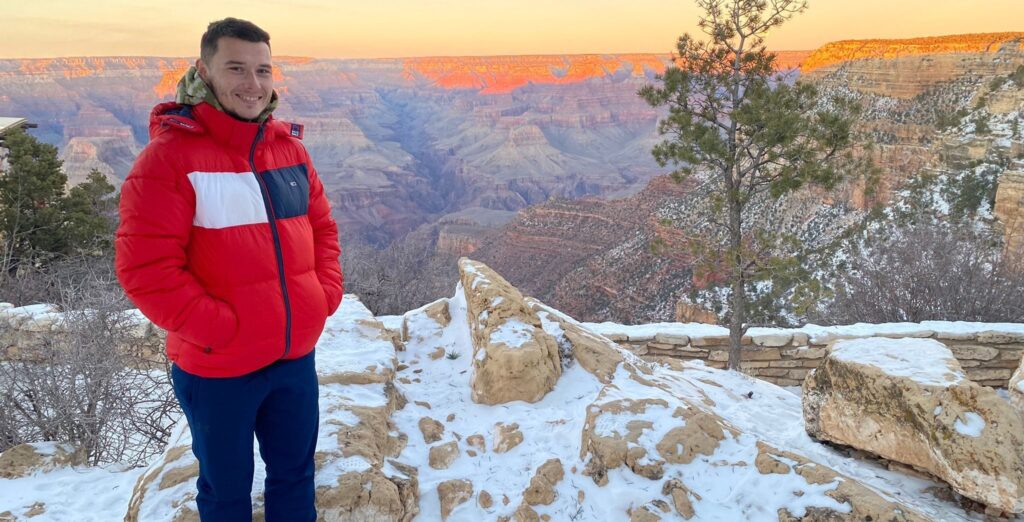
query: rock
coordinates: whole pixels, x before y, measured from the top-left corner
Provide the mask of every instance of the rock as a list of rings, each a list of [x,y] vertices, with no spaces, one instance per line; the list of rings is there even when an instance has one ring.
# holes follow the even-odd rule
[[[674,322],[690,323],[692,322],[716,325],[718,321],[718,316],[714,312],[710,311],[699,305],[680,300],[675,304]]]
[[[540,518],[534,509],[523,502],[513,514],[513,519],[516,522],[539,522]]]
[[[448,480],[439,484],[437,489],[440,501],[441,519],[446,520],[453,510],[470,499],[473,493],[473,486],[471,481],[467,480]]]
[[[968,360],[973,360],[988,361],[994,359],[999,356],[1000,352],[998,349],[986,346],[974,345],[954,345],[949,347],[956,358],[961,361]]]
[[[654,337],[654,342],[668,345],[685,346],[689,344],[689,337],[685,335],[662,333],[657,333]]]
[[[1008,169],[1002,173],[999,179],[995,197],[994,214],[1004,226],[1005,251],[1009,253],[1024,251],[1024,209],[1024,173],[1017,169]]]
[[[1015,513],[1024,512],[1024,419],[992,390],[967,380],[962,369],[950,350],[936,340],[868,338],[837,343],[818,369],[807,377],[803,385],[805,426],[811,437],[853,447],[925,470],[947,482],[959,493],[984,504]]]
[[[418,425],[424,439],[427,444],[432,444],[441,440],[444,430],[444,425],[441,423],[429,417],[424,417],[419,420]]]
[[[427,355],[432,360],[439,360],[445,356],[445,349],[442,347],[437,347]]]
[[[27,477],[36,473],[50,471],[59,468],[84,465],[86,460],[84,452],[76,450],[72,445],[52,442],[33,443],[21,444],[8,449],[0,455],[0,478],[13,479]]]
[[[316,496],[318,520],[332,520],[408,522],[418,513],[418,486],[414,468],[406,467],[402,472],[408,474],[404,477],[388,477],[379,469],[371,468],[358,472],[348,472],[339,477],[336,484],[329,488],[318,487]]]
[[[451,464],[459,455],[458,443],[454,440],[444,444],[431,447],[429,451],[429,464],[431,468],[439,470],[447,469]]]
[[[525,439],[522,433],[519,429],[519,425],[515,423],[508,425],[500,422],[495,425],[494,445],[493,449],[495,453],[504,453],[519,445]]]
[[[837,473],[828,467],[822,466],[802,456],[776,449],[759,441],[757,445],[759,459],[764,455],[779,463],[786,461],[794,463],[791,469],[811,485],[837,484],[836,488],[825,492],[826,496],[848,506],[847,510],[839,511],[822,507],[807,507],[804,518],[797,518],[784,509],[779,509],[778,520],[790,522],[821,521],[838,521],[842,520],[857,521],[926,522],[930,519],[894,501],[887,500],[873,490],[846,476]]]
[[[478,495],[478,505],[482,508],[486,510],[490,509],[494,504],[493,499],[490,493],[486,490],[482,490]]]
[[[473,373],[471,379],[472,399],[478,403],[492,405],[518,400],[537,402],[552,389],[561,373],[562,366],[556,340],[543,330],[541,320],[526,304],[522,295],[518,290],[485,265],[464,258],[459,261],[461,284],[467,300],[467,312],[473,343]]]
[[[1024,357],[1022,357],[1020,364],[1012,376],[1008,384],[1008,393],[1010,398],[1010,402],[1024,418]]]
[[[527,298],[527,302],[533,311],[537,313],[543,320],[557,324],[571,350],[572,359],[578,362],[580,366],[606,384],[611,382],[616,370],[623,360],[622,350],[616,343],[585,328],[579,323],[535,300]]]
[[[630,514],[630,522],[657,522],[662,520],[662,516],[671,512],[671,507],[664,501],[659,499],[655,499],[638,508],[632,510]]]
[[[450,324],[451,318],[448,303],[448,299],[443,298],[429,304],[424,307],[424,311],[426,315],[438,323],[442,327],[446,327]]]
[[[783,332],[769,334],[755,335],[752,336],[753,343],[758,346],[767,347],[780,347],[788,345],[793,339],[793,334],[784,332]]]
[[[466,443],[470,446],[477,448],[481,453],[486,453],[486,447],[485,440],[483,436],[479,434],[474,434],[466,438]]]
[[[524,502],[530,505],[536,505],[540,504],[549,505],[554,501],[556,497],[555,486],[561,481],[564,476],[564,470],[561,462],[558,458],[554,458],[547,461],[539,467],[536,473],[533,477],[528,487],[524,492]]]
[[[662,494],[670,497],[677,512],[682,517],[687,520],[691,519],[695,513],[690,497],[691,496],[698,500],[701,499],[700,495],[693,493],[679,480],[673,479],[665,482],[662,489]]]
[[[198,521],[198,513],[188,505],[196,499],[195,483],[199,473],[199,464],[191,450],[191,439],[187,423],[182,419],[173,427],[169,442],[163,454],[153,462],[139,478],[132,492],[124,522],[138,522],[165,519]],[[166,506],[174,506],[170,511]]]

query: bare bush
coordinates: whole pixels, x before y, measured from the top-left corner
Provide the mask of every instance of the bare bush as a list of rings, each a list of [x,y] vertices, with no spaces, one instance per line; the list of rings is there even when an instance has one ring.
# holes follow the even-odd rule
[[[383,249],[377,249],[367,243],[356,240],[345,241],[343,262],[346,292],[357,294],[366,306],[376,315],[400,314],[450,294],[458,278],[457,260],[455,255],[440,252],[436,250],[437,231],[426,227],[405,236]]]
[[[915,224],[894,228],[882,238],[873,241],[854,256],[835,284],[835,298],[827,309],[818,311],[817,321],[830,323],[881,322],[918,322],[926,320],[952,320],[992,322],[1024,322],[1024,272],[1019,262],[1020,256],[1004,255],[1000,237],[970,225]]]
[[[19,288],[45,289],[63,311],[64,331],[40,337],[38,344],[19,350],[20,355],[0,363],[0,451],[17,443],[45,441],[67,442],[84,451],[91,464],[118,462],[139,466],[161,451],[168,439],[170,426],[180,414],[172,394],[166,360],[160,355],[146,350],[132,333],[137,325],[135,315],[125,311],[132,308],[116,283],[110,258],[104,262],[94,260],[66,261],[42,271],[19,275]]]

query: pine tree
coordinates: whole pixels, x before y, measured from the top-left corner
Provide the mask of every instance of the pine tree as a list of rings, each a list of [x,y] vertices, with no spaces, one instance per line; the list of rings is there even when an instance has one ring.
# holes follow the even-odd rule
[[[20,130],[5,135],[5,146],[10,152],[8,169],[0,178],[0,232],[3,242],[2,274],[13,274],[25,263],[40,267],[61,256],[79,253],[104,254],[110,251],[116,213],[117,199],[111,197],[115,189],[99,171],[92,171],[85,182],[66,191],[67,176],[61,170],[62,163],[58,158],[56,147],[38,141],[30,135]]]
[[[60,209],[67,177],[61,170],[62,162],[58,159],[56,147],[39,141],[22,131],[18,130],[5,135],[5,146],[10,151],[8,171],[0,178],[0,232],[3,236],[4,252],[3,264],[4,274],[16,270],[19,264],[49,252],[64,252],[66,248],[62,232],[62,218]]]
[[[697,238],[691,245],[696,259],[711,257],[728,282],[730,344],[729,369],[740,368],[741,340],[746,331],[751,289],[756,282],[769,280],[792,261],[771,253],[785,238],[771,230],[752,228],[749,204],[757,198],[777,198],[810,183],[833,188],[841,179],[843,170],[837,167],[837,159],[851,160],[852,127],[857,107],[846,99],[820,100],[814,85],[788,82],[776,72],[775,55],[765,50],[764,35],[807,8],[804,0],[697,0],[703,14],[698,25],[707,38],[701,41],[686,33],[679,38],[674,63],[659,77],[660,85],[647,85],[638,92],[651,106],[668,106],[668,116],[658,122],[658,133],[666,138],[651,151],[660,165],[674,165],[673,178],[680,182],[694,176],[712,187],[711,213],[708,220],[719,228],[717,237]]]

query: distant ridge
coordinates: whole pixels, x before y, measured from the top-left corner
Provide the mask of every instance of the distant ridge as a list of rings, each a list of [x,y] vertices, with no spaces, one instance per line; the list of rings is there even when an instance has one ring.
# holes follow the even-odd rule
[[[622,53],[618,54],[590,54],[422,57],[367,59],[328,59],[288,56],[275,57],[275,82],[287,83],[286,72],[325,63],[378,64],[399,68],[403,79],[414,84],[424,84],[447,89],[472,89],[484,94],[507,93],[529,84],[550,85],[565,85],[597,78],[641,77],[663,72],[671,57],[667,54],[643,53]],[[195,58],[177,57],[59,57],[61,58],[7,59],[0,60],[0,77],[60,76],[70,79],[101,75],[110,71],[158,70],[161,78],[152,88],[156,98],[164,99],[173,95],[178,80],[193,63]],[[811,51],[777,51],[777,67],[782,70],[798,68]]]
[[[813,52],[802,64],[801,71],[807,72],[844,62],[863,59],[890,59],[908,56],[931,54],[995,52],[1004,44],[1016,40],[1024,40],[1024,32],[1004,32],[1002,33],[983,33],[911,38],[907,39],[882,39],[846,40],[828,43]]]

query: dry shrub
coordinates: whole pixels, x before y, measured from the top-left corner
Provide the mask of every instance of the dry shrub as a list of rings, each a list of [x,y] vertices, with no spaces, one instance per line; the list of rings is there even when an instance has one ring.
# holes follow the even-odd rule
[[[837,324],[895,322],[918,322],[926,320],[1001,322],[1024,322],[1024,267],[1021,253],[1004,252],[1001,236],[972,225],[936,224],[913,224],[895,228],[874,239],[850,259],[846,271],[839,276],[835,285],[835,298],[827,309],[818,311],[818,322]]]
[[[67,333],[48,334],[10,360],[0,360],[0,451],[23,442],[55,441],[70,443],[84,451],[90,464],[120,462],[132,465],[142,465],[166,445],[171,424],[180,415],[170,387],[166,359],[142,347],[133,333],[136,326],[135,315],[125,312],[133,307],[116,284],[111,259],[66,260],[47,269],[20,274],[16,282],[8,278],[4,295],[21,294],[47,295],[62,310]]]

